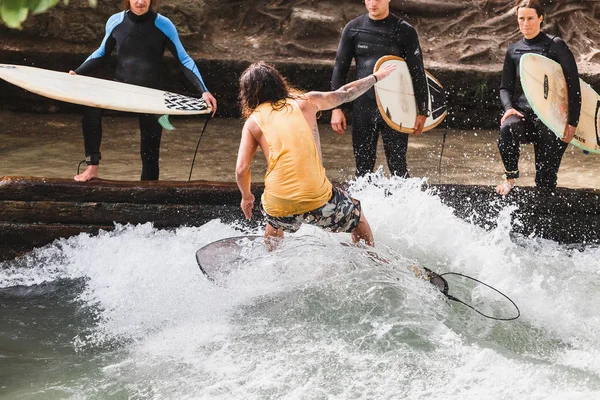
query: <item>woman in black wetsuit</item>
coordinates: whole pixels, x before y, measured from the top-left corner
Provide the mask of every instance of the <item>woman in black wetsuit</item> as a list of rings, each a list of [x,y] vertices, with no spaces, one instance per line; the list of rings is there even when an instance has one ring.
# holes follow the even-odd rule
[[[534,147],[536,172],[535,181],[537,187],[548,189],[555,189],[557,181],[557,174],[563,154],[574,135],[578,124],[581,106],[581,98],[577,66],[573,54],[563,40],[540,31],[545,11],[538,0],[523,0],[518,3],[517,10],[518,27],[525,38],[509,46],[505,58],[500,90],[500,98],[505,111],[502,118],[498,145],[505,169],[505,181],[496,187],[496,192],[502,195],[508,194],[515,184],[515,180],[519,177],[518,163],[520,154],[520,143],[533,143]],[[526,53],[535,53],[548,57],[561,65],[567,83],[568,93],[568,120],[561,140],[535,115],[522,90],[516,91],[517,82],[520,82],[519,73],[519,65],[521,56]]]
[[[99,48],[80,66],[70,74],[87,75],[106,62],[112,51],[116,48],[117,62],[115,80],[121,82],[158,89],[162,86],[161,72],[165,48],[169,50],[178,61],[186,79],[193,85],[195,89],[212,108],[214,114],[217,104],[215,99],[207,89],[195,63],[183,48],[175,27],[169,19],[155,12],[158,0],[124,0],[123,5],[124,11],[111,16],[106,25],[106,34]],[[159,153],[162,129],[155,115],[139,114],[139,122],[141,137],[140,153],[142,161],[142,169],[141,180],[159,180]],[[77,181],[87,181],[98,176],[98,167],[100,159],[100,147],[102,136],[102,110],[88,107],[84,113],[82,124],[87,170],[73,178]]]

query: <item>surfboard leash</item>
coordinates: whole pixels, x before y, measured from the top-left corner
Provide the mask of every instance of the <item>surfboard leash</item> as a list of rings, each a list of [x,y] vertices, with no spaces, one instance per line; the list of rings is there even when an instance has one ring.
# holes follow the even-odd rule
[[[192,162],[188,179],[188,182],[191,181],[192,174],[195,161],[200,144],[202,138],[209,122],[212,118],[212,114],[208,114],[208,117],[205,122],[197,143]]]
[[[494,320],[503,321],[510,321],[515,320],[520,317],[520,310],[516,303],[505,294],[493,287],[479,280],[469,276],[462,274],[454,272],[448,272],[441,274],[434,274],[442,278],[446,283],[446,289],[447,287],[447,281],[442,277],[449,275],[453,275],[462,277],[471,280],[487,287],[491,289],[499,294],[508,300],[515,308],[517,312],[517,316],[505,318],[499,317],[494,317],[486,314],[480,311],[473,306],[458,298],[448,293],[448,290],[442,291],[442,292],[448,299],[462,304],[466,306],[484,317]]]
[[[432,285],[444,295],[448,299],[462,304],[466,306],[484,317],[494,320],[503,321],[508,321],[515,320],[520,317],[520,310],[513,300],[503,293],[491,286],[470,276],[454,272],[448,272],[439,274],[426,267],[422,267],[417,264],[410,267],[409,268],[417,277],[423,279]],[[449,293],[450,287],[449,282],[443,277],[448,275],[453,275],[462,277],[471,280],[489,288],[498,293],[509,301],[514,306],[517,311],[517,315],[513,317],[508,318],[494,317],[486,314],[478,310],[473,306]],[[378,256],[375,258],[389,265],[389,261]],[[393,251],[390,247],[386,245],[387,249]]]
[[[444,121],[444,126],[445,126],[444,130],[442,143],[438,168],[438,174],[440,182],[441,184],[442,180],[441,172],[443,155],[446,139],[447,137],[448,125],[447,117]]]
[[[79,175],[80,173],[80,168],[83,163],[87,163],[86,162],[85,158],[84,160],[80,161],[77,167],[77,174],[75,175]]]

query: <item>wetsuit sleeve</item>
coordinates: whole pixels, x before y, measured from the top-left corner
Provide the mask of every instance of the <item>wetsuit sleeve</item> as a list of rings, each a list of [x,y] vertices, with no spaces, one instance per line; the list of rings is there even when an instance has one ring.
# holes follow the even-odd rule
[[[338,89],[347,83],[347,79],[351,64],[354,57],[354,45],[351,31],[350,24],[347,24],[343,31],[337,51],[336,56],[335,64],[332,76],[331,85],[331,90],[334,91]]]
[[[513,104],[513,98],[515,89],[516,73],[516,67],[510,55],[510,49],[506,54],[503,67],[500,88],[500,99],[505,112],[510,109],[515,108]]]
[[[418,111],[418,114],[424,115],[428,114],[428,90],[427,81],[424,68],[422,54],[416,30],[410,25],[402,23],[401,26],[400,37],[403,41],[406,50],[405,55],[405,60],[412,79],[414,92]]]
[[[106,63],[116,44],[116,42],[112,35],[115,28],[122,22],[125,15],[124,12],[112,15],[107,22],[105,36],[99,48],[92,53],[75,71],[78,75],[87,75]]]
[[[167,41],[166,45],[169,50],[178,61],[186,79],[190,82],[199,93],[209,92],[194,61],[186,52],[180,40],[175,26],[169,19],[159,14],[156,19],[156,26],[166,35]]]
[[[550,52],[555,53],[557,61],[560,63],[567,83],[568,101],[568,107],[569,111],[568,124],[576,127],[578,125],[581,108],[581,96],[578,69],[573,55],[567,45],[561,38],[554,37]]]

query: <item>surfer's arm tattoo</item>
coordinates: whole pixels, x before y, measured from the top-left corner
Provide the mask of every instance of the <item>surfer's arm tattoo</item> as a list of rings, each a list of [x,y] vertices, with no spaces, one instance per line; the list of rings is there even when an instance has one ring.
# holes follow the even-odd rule
[[[354,100],[364,93],[369,89],[377,82],[377,78],[373,75],[366,76],[367,77],[351,82],[332,92],[310,92],[305,95],[316,105],[319,110],[325,110],[337,107],[340,105]]]

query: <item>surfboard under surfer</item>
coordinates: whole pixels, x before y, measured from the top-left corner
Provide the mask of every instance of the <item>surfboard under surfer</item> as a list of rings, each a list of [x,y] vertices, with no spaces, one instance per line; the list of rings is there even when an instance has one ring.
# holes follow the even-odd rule
[[[519,28],[524,38],[509,46],[504,61],[500,91],[500,98],[505,111],[502,117],[498,145],[505,169],[504,182],[496,186],[496,193],[506,196],[514,186],[519,175],[520,143],[533,143],[535,156],[535,166],[536,172],[535,181],[537,188],[554,189],[557,183],[557,175],[563,154],[574,135],[579,121],[581,106],[581,97],[578,70],[573,54],[565,42],[558,37],[541,32],[541,26],[544,19],[544,9],[538,0],[523,0],[518,3],[516,11]],[[522,55],[527,53],[536,53],[552,59],[561,65],[567,84],[568,106],[568,118],[562,139],[557,137],[535,114],[517,82],[519,82],[519,65]]]
[[[112,51],[116,49],[117,61],[115,80],[121,82],[157,89],[162,86],[162,61],[167,47],[179,63],[185,77],[193,87],[212,108],[214,114],[217,108],[217,102],[207,88],[194,61],[186,52],[179,38],[176,28],[170,20],[155,11],[159,0],[123,0],[123,12],[112,15],[106,25],[106,34],[99,48],[90,55],[80,67],[69,73],[87,75],[106,63]],[[162,128],[155,115],[139,114],[139,121],[141,137],[140,153],[142,161],[141,180],[159,180],[159,156]],[[99,163],[101,158],[100,149],[102,137],[102,109],[86,108],[82,122],[86,162],[88,166],[84,172],[74,177],[76,181],[87,181],[98,176]]]
[[[332,92],[311,92],[300,94],[291,89],[287,82],[273,66],[261,62],[250,65],[240,77],[240,97],[243,114],[247,119],[243,127],[236,166],[236,180],[242,196],[241,207],[246,218],[251,219],[255,198],[251,191],[251,164],[258,147],[262,149],[267,162],[267,170],[264,180],[265,186],[261,201],[263,214],[266,219],[265,238],[282,238],[285,232],[296,232],[303,223],[319,226],[332,232],[351,232],[353,242],[363,241],[372,246],[374,242],[372,231],[364,215],[359,201],[350,197],[345,190],[333,186],[326,176],[318,146],[319,137],[317,115],[323,110],[328,110],[355,99],[369,89],[378,81],[388,76],[396,67],[390,64],[371,75],[347,84]]]

